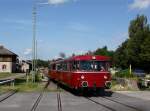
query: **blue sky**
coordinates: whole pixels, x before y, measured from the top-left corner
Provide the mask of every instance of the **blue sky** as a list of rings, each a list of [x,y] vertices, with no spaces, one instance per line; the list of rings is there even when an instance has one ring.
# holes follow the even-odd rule
[[[57,58],[60,52],[63,52],[67,54],[67,57],[73,53],[77,54],[81,54],[89,50],[94,50],[100,47],[100,48],[106,45],[110,50],[115,50],[124,40],[128,38],[128,28],[130,21],[135,18],[139,14],[143,14],[148,17],[148,21],[150,24],[150,0],[48,0],[50,1],[44,0],[37,0],[38,3],[37,8],[37,31],[38,53],[38,57],[42,59],[50,59]],[[32,50],[32,8],[34,1],[30,0],[0,0],[0,43],[17,54],[22,58],[30,59]]]

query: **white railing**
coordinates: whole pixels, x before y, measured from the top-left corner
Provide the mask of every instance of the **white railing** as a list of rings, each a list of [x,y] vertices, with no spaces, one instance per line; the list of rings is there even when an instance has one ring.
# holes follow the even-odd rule
[[[6,84],[7,83],[11,83],[12,86],[14,86],[14,83],[15,79],[10,79],[6,80],[0,81],[0,85]]]

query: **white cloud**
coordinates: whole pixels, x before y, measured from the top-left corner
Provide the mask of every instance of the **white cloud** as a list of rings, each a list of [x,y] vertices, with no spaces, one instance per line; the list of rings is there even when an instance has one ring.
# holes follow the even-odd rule
[[[53,5],[58,4],[62,4],[68,2],[70,0],[48,0],[49,5],[50,4],[55,4]]]
[[[44,3],[39,3],[41,4],[45,5],[44,4],[57,5],[62,4],[73,1],[74,2],[78,0],[48,0],[48,2]]]
[[[129,6],[130,9],[145,9],[149,7],[150,7],[150,0],[133,0],[135,1],[131,4]]]
[[[24,55],[30,55],[32,53],[32,49],[31,48],[27,48],[26,50],[25,48]]]

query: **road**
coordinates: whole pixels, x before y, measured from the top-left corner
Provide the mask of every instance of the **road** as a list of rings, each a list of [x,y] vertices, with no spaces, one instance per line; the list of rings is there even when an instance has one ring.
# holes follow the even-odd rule
[[[62,111],[150,111],[150,100],[144,98],[150,98],[150,93],[149,95],[147,91],[145,95],[146,96],[148,97],[138,97],[138,95],[141,95],[141,93],[137,92],[132,92],[132,94],[131,94],[128,92],[120,93],[122,92],[115,92],[110,96],[106,96],[90,97],[76,96],[71,93],[66,91],[61,92],[57,92],[53,91],[55,92],[44,92],[38,104],[37,105],[35,110],[38,111],[58,111],[58,102],[57,97],[58,93],[60,93],[61,101]],[[4,101],[0,102],[0,111],[31,111],[32,108],[40,94],[40,92],[36,92],[34,93],[17,93],[11,96],[7,99]],[[144,96],[144,92],[142,92],[142,96],[143,94]],[[1,94],[0,99],[2,96]],[[136,97],[134,96],[137,95]]]

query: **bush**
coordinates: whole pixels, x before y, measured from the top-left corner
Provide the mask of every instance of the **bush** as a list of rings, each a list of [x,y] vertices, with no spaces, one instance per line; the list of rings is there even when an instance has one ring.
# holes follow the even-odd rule
[[[35,82],[40,82],[41,80],[41,78],[39,72],[36,72],[35,77]]]
[[[115,76],[116,77],[124,78],[124,77],[128,78],[132,78],[136,76],[135,75],[134,76],[132,72],[130,75],[129,70],[130,69],[125,69],[127,70],[123,70],[116,73]]]

